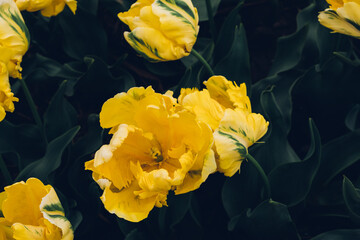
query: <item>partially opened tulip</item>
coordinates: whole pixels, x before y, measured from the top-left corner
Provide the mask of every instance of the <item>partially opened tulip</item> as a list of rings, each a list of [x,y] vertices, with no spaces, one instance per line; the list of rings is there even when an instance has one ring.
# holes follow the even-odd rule
[[[182,89],[178,99],[179,103],[196,115],[198,121],[203,122],[210,126],[214,134],[214,140],[215,144],[214,149],[216,153],[217,170],[227,176],[233,176],[240,168],[242,161],[247,158],[248,148],[259,140],[267,131],[269,123],[264,118],[261,114],[252,113],[250,100],[247,94],[245,83],[238,85],[222,76],[213,76],[204,82],[207,88],[200,91],[196,89]]]
[[[57,15],[64,10],[66,4],[68,6],[71,11],[75,14],[77,7],[77,1],[75,0],[14,0],[21,11],[25,10],[30,12],[41,11],[41,14],[46,17],[56,16]]]
[[[21,71],[22,69],[20,65],[23,56],[27,51],[29,44],[29,32],[19,11],[14,1],[12,0],[0,0],[0,9],[1,7],[0,16],[0,122],[5,118],[5,111],[10,112],[14,112],[14,106],[13,102],[18,101],[14,96],[10,89],[9,76],[21,79]]]
[[[138,222],[146,218],[151,210],[155,207],[160,207],[167,204],[166,201],[169,190],[174,190],[176,195],[195,190],[207,179],[208,175],[216,171],[216,164],[214,154],[212,150],[213,140],[212,131],[206,124],[197,121],[194,114],[176,103],[170,92],[165,95],[157,93],[150,87],[145,88],[131,88],[127,93],[121,93],[104,103],[100,116],[101,126],[112,129],[113,136],[109,144],[103,146],[97,151],[93,160],[86,162],[85,167],[93,172],[93,178],[104,191],[101,199],[106,209],[121,218],[134,222]]]
[[[0,194],[0,208],[3,217],[0,217],[0,239],[33,240],[33,239],[42,240],[52,239],[53,240],[71,240],[74,238],[71,224],[65,216],[64,210],[53,187],[49,185],[45,185],[39,180],[35,178],[30,178],[25,182],[18,182],[10,186],[5,187],[5,191]]]
[[[218,156],[219,154],[218,165],[218,171],[224,173],[225,176],[233,176],[240,168],[242,161],[247,158],[248,148],[255,143],[262,137],[264,136],[267,131],[269,123],[264,118],[261,114],[251,113],[247,113],[241,109],[226,109],[224,116],[221,121],[218,129],[214,133],[215,145]]]
[[[171,1],[163,0],[139,0],[132,5],[129,11],[118,14],[119,19],[129,26],[131,32],[125,32],[124,35],[128,43],[142,56],[150,61],[167,61],[176,60],[189,55],[196,41],[199,28],[198,23],[199,19],[197,11],[190,0],[175,0]]]
[[[329,8],[324,11],[320,12],[318,18],[320,23],[326,27],[333,30],[335,32],[355,37],[356,38],[360,38],[360,2],[356,0],[326,0],[330,4]]]

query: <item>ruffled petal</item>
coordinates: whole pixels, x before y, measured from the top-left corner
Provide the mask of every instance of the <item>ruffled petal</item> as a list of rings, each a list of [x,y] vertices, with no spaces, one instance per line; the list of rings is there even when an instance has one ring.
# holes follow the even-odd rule
[[[42,182],[35,178],[30,178],[25,182],[21,181],[9,186],[5,187],[5,191],[7,195],[6,199],[3,203],[2,209],[4,216],[8,221],[13,222],[20,222],[26,225],[38,225],[38,220],[43,217],[39,209],[39,207],[43,197],[48,193],[52,186],[44,186]]]
[[[138,222],[146,218],[155,205],[159,207],[166,203],[166,195],[160,195],[156,194],[150,197],[142,199],[139,195],[134,194],[142,189],[138,186],[137,182],[133,182],[128,188],[116,189],[111,189],[111,187],[106,187],[103,194],[101,197],[102,202],[104,203],[104,207],[111,213],[113,213],[120,217],[132,222]]]
[[[207,124],[214,130],[219,126],[220,121],[224,114],[224,110],[222,106],[218,102],[211,98],[209,93],[207,90],[199,91],[194,91],[190,92],[186,89],[182,89],[179,98],[179,103],[183,105],[183,106],[191,111],[196,114],[197,120],[203,122]]]

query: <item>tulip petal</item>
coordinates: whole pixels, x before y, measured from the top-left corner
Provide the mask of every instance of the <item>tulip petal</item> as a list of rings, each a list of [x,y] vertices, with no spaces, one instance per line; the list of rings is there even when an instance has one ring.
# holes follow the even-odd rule
[[[103,195],[101,197],[102,202],[103,202],[106,209],[111,213],[113,213],[120,217],[132,222],[138,222],[146,218],[151,210],[153,209],[156,204],[166,203],[166,195],[156,195],[148,198],[142,199],[137,195],[135,195],[135,191],[141,191],[141,189],[135,181],[127,188],[117,189],[113,190],[109,187],[105,188]]]
[[[187,93],[186,89],[182,89],[179,98],[179,103],[196,114],[197,120],[203,122],[207,124],[214,130],[219,126],[220,121],[224,114],[223,108],[218,102],[211,98],[209,93],[207,90],[199,91],[194,91],[188,94]]]
[[[219,156],[218,163],[219,171],[224,173],[227,176],[231,176],[235,174],[235,172],[240,170],[241,161],[245,159],[247,152],[247,148],[249,147],[257,141],[266,133],[268,126],[268,122],[266,122],[262,115],[253,113],[248,114],[240,109],[226,109],[223,119],[221,120],[219,128],[214,133],[214,137],[216,149]]]
[[[320,23],[324,26],[331,29],[335,32],[337,32],[343,34],[352,36],[356,38],[360,38],[360,32],[358,28],[353,25],[353,24],[341,17],[335,12],[331,10],[327,10],[320,12],[320,13],[318,17]]]
[[[26,225],[32,225],[36,226],[38,219],[42,218],[42,215],[39,209],[40,204],[43,197],[47,194],[51,187],[52,186],[44,186],[40,180],[33,178],[29,178],[26,183],[24,182],[18,182],[10,186],[5,187],[5,191],[7,195],[7,199],[3,203],[2,209],[4,216],[8,221],[13,222],[20,222]]]
[[[195,9],[190,1],[184,1],[178,0],[174,1],[166,0],[156,0],[152,5],[152,12],[160,18],[161,31],[168,39],[172,39],[177,44],[183,47],[187,55],[190,53],[192,48],[195,43],[199,29],[198,26],[198,19],[194,17],[198,15]]]
[[[100,125],[104,128],[110,128],[116,126],[120,124],[135,124],[133,119],[136,111],[139,107],[140,101],[148,96],[156,94],[155,93],[151,86],[146,88],[140,87],[136,87],[129,89],[127,93],[121,93],[116,95],[112,98],[106,101],[103,105],[100,114]]]
[[[231,81],[228,81],[225,77],[221,76],[214,76],[203,82],[209,92],[211,97],[222,105],[226,108],[232,108],[230,109],[238,108],[242,109],[250,113],[251,111],[251,107],[250,100],[247,95],[246,85],[244,83],[239,86],[235,83]]]
[[[204,144],[201,151],[196,155],[194,162],[191,167],[186,174],[182,184],[176,187],[175,194],[180,194],[189,192],[199,188],[201,184],[205,181],[210,174],[216,171],[217,167],[213,150],[211,148],[213,144],[213,135],[211,130],[206,124],[202,124],[201,126],[203,130],[201,138],[204,139]]]
[[[13,233],[13,238],[17,240],[42,240],[46,239],[46,235],[45,234],[46,230],[45,227],[39,226],[26,225],[19,223],[15,223],[12,225]]]
[[[61,229],[62,235],[62,240],[71,240],[74,238],[71,224],[67,218],[65,216],[65,212],[55,191],[52,187],[48,194],[44,197],[43,198],[40,205],[40,210],[43,214],[44,218],[48,220],[51,223]]]
[[[343,7],[339,8],[336,10],[337,14],[343,18],[347,19],[355,27],[359,30],[360,28],[360,1],[359,3],[351,2],[346,2],[348,3],[344,3]]]

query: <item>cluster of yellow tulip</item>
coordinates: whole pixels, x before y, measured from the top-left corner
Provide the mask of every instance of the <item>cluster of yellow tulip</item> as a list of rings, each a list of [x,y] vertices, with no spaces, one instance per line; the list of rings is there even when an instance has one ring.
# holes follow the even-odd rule
[[[253,113],[245,84],[238,85],[222,76],[214,76],[204,82],[206,89],[182,89],[179,98],[173,98],[171,90],[163,94],[157,93],[150,87],[136,87],[115,96],[104,103],[100,115],[100,123],[103,128],[111,128],[112,137],[110,143],[102,146],[96,153],[93,160],[86,162],[85,168],[93,172],[93,178],[103,190],[101,200],[108,211],[129,221],[136,222],[145,219],[154,207],[166,206],[169,191],[181,194],[196,190],[213,173],[217,171],[230,177],[240,170],[241,163],[248,157],[248,148],[259,140],[267,131],[269,124],[261,114]],[[124,33],[125,39],[139,54],[150,61],[169,61],[179,59],[190,54],[199,32],[199,19],[197,11],[190,0],[139,0],[126,12],[118,15],[121,20],[128,25],[131,31]],[[70,223],[65,217],[64,211],[54,189],[49,185],[44,186],[40,180],[31,178],[24,182],[19,182],[5,188],[5,192],[0,193],[0,239],[74,239]],[[0,122],[5,116],[5,111],[12,112],[14,108],[13,101],[19,101],[10,90],[9,76],[21,79],[20,64],[29,44],[29,34],[19,10],[40,11],[42,15],[49,17],[59,14],[67,4],[74,14],[77,6],[76,0],[0,0]],[[360,38],[360,1],[342,0],[327,0],[331,7],[320,13],[319,18],[320,23],[337,32]]]
[[[163,94],[156,93],[151,87],[146,88],[140,87],[131,88],[127,93],[120,93],[105,102],[100,113],[100,123],[103,128],[111,128],[110,132],[113,136],[109,144],[102,146],[96,153],[94,159],[86,163],[86,169],[93,171],[93,178],[104,191],[101,198],[107,210],[126,220],[136,222],[143,220],[155,206],[160,207],[166,204],[167,194],[172,189],[177,195],[198,189],[211,173],[218,171],[223,173],[227,176],[231,176],[240,170],[241,162],[247,157],[247,149],[266,133],[268,125],[262,115],[251,112],[250,101],[246,93],[246,84],[237,85],[221,76],[215,76],[204,82],[207,88],[201,91],[194,89],[182,89],[178,99],[173,98],[171,90]]]

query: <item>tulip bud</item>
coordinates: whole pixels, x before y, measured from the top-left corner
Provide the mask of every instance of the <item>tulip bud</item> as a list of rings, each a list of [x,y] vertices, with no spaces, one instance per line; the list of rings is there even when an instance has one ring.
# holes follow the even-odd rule
[[[129,11],[118,14],[119,19],[129,26],[131,32],[125,32],[124,35],[128,43],[142,56],[152,62],[161,61],[167,61],[176,60],[189,55],[196,41],[199,28],[198,23],[199,19],[197,11],[190,0],[139,0],[132,5]]]

